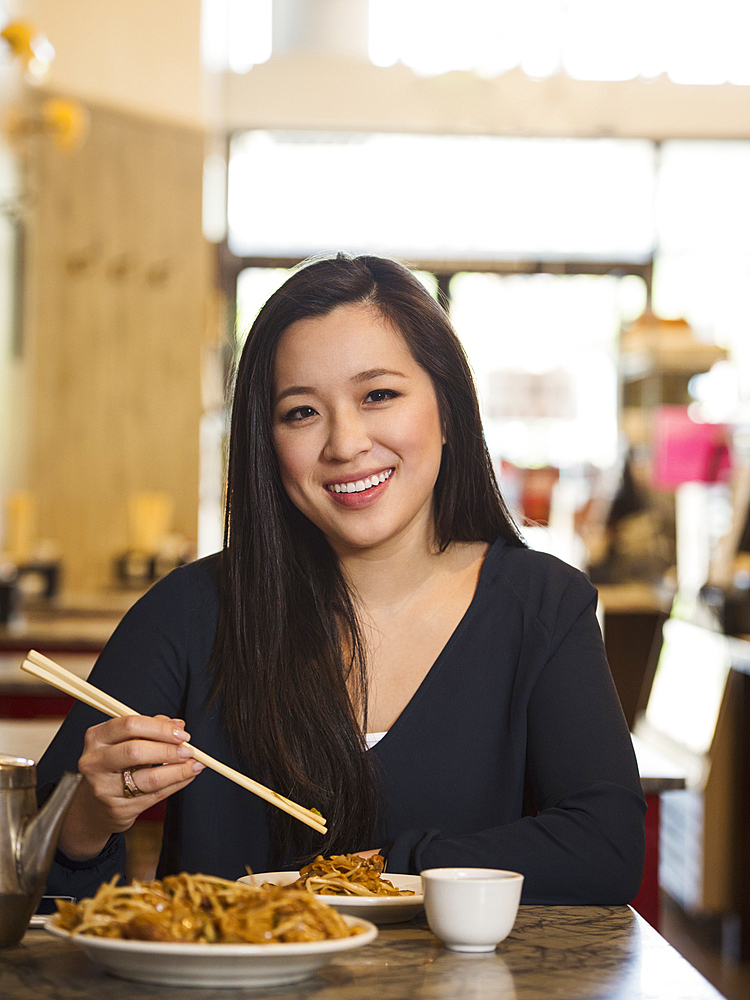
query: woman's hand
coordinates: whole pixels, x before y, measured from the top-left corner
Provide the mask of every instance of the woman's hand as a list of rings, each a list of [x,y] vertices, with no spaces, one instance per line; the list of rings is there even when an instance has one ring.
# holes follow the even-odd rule
[[[79,787],[63,825],[58,843],[59,849],[72,860],[81,860],[99,855],[112,833],[126,831],[143,811],[189,784],[205,766],[193,760],[192,748],[183,744],[191,737],[184,731],[184,721],[165,717],[129,716],[108,721],[87,730],[83,753],[78,763],[78,769],[85,779]],[[123,771],[129,771],[140,794],[128,795]]]

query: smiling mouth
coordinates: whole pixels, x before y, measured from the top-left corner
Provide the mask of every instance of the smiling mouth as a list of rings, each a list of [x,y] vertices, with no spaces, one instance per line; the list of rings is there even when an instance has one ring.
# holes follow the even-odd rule
[[[373,475],[364,479],[342,483],[330,484],[325,486],[325,489],[333,493],[359,493],[381,484],[389,479],[394,469],[390,468],[380,473]]]

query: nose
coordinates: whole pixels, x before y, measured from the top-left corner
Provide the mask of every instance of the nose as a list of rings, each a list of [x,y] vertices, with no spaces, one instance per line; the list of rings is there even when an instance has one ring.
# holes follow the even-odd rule
[[[350,462],[359,455],[370,450],[372,443],[360,414],[353,410],[348,410],[336,413],[331,420],[327,439],[324,447],[323,456],[325,460],[333,462]]]

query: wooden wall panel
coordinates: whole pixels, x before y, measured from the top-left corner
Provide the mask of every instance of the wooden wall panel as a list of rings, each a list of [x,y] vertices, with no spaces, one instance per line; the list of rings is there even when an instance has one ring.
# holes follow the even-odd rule
[[[31,484],[39,499],[39,535],[56,540],[62,549],[66,590],[88,593],[112,583],[112,559],[127,547],[127,496],[134,490],[167,490],[175,499],[174,529],[195,540],[197,531],[201,349],[211,277],[209,252],[201,232],[202,134],[93,107],[90,133],[85,145],[71,154],[61,154],[44,142],[34,148],[31,164],[32,217],[28,276],[29,320],[28,340],[33,374]]]

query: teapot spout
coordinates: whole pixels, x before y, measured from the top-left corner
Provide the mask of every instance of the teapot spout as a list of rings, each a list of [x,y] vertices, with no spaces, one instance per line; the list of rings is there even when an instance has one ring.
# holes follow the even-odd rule
[[[28,824],[18,844],[18,854],[17,863],[19,880],[25,892],[32,892],[44,884],[55,850],[60,829],[76,790],[83,777],[79,774],[65,773],[42,809]]]

